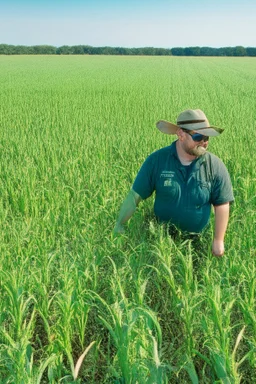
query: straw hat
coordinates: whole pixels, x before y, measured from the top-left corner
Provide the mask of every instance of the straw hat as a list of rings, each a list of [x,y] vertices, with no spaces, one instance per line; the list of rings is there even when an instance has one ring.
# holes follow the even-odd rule
[[[175,134],[179,128],[183,128],[187,130],[191,130],[206,136],[217,136],[222,133],[225,129],[215,127],[210,125],[208,120],[203,111],[199,109],[193,110],[189,109],[181,112],[177,119],[177,124],[172,123],[164,120],[161,120],[156,123],[156,127],[163,133],[168,134]]]

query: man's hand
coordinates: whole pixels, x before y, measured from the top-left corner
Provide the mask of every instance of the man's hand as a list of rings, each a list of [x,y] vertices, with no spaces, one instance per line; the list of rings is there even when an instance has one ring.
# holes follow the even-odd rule
[[[216,257],[222,257],[224,254],[224,241],[220,240],[218,240],[214,239],[212,245],[212,254]]]
[[[229,216],[229,203],[225,203],[225,204],[214,206],[215,214],[215,226],[214,239],[212,245],[212,254],[217,257],[222,257],[224,253],[224,238],[227,227]]]

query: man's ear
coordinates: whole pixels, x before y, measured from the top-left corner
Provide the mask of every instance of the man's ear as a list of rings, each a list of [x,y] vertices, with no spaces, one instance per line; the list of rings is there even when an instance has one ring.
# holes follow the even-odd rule
[[[185,134],[184,132],[180,127],[176,132],[178,139],[182,141],[184,140]]]

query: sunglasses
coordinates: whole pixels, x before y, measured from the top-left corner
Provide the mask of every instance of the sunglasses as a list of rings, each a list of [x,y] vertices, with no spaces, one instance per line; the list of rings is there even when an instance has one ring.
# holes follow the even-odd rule
[[[203,140],[205,142],[209,140],[209,136],[207,136],[197,133],[191,133],[191,131],[184,129],[182,129],[184,132],[189,134],[193,140],[194,141],[199,142]]]

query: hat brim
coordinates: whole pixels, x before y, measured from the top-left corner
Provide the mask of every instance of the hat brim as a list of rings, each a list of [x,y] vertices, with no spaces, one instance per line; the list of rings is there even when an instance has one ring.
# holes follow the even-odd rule
[[[161,120],[156,123],[156,127],[163,133],[172,135],[176,133],[179,128],[178,126],[169,122],[164,120]]]
[[[164,120],[161,120],[156,123],[156,127],[163,133],[167,134],[172,135],[176,134],[178,129],[182,129],[182,127]],[[224,130],[224,129],[216,127],[212,127],[200,128],[196,129],[191,127],[190,131],[191,130],[197,133],[199,133],[206,136],[217,136],[221,134]],[[188,128],[185,129],[189,130]]]

